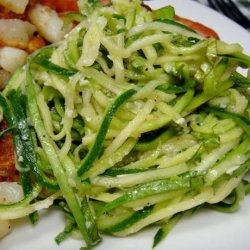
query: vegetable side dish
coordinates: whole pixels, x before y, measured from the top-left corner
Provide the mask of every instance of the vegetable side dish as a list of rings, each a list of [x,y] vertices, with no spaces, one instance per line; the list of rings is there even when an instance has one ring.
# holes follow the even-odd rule
[[[161,225],[154,239],[153,247],[159,243],[185,212],[204,206],[221,211],[237,211],[245,193],[249,192],[249,183],[244,178],[249,169],[250,131],[249,78],[238,72],[238,68],[249,69],[250,59],[239,44],[228,44],[219,40],[216,33],[201,25],[176,16],[173,7],[169,6],[151,11],[139,1],[114,0],[106,2],[79,0],[78,5],[80,11],[64,16],[65,39],[49,40],[50,36],[40,33],[48,41],[53,43],[37,50],[27,57],[27,64],[17,69],[0,95],[1,117],[1,138],[7,141],[13,137],[15,153],[9,162],[9,168],[3,167],[7,180],[12,177],[13,183],[1,182],[0,189],[5,195],[0,200],[0,217],[2,230],[8,224],[7,220],[29,216],[32,223],[37,223],[40,209],[54,206],[63,211],[67,219],[66,227],[54,240],[59,244],[73,232],[78,232],[90,249],[100,242],[102,232],[125,237],[153,224]],[[44,7],[40,4],[33,8],[33,12]]]

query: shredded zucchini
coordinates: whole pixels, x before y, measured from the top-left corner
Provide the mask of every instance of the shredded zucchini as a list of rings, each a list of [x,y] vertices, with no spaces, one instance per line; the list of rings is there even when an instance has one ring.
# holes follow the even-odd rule
[[[60,42],[30,54],[28,64],[16,72],[0,96],[0,104],[3,115],[9,122],[9,128],[1,133],[0,137],[7,133],[14,133],[16,156],[26,196],[20,203],[0,206],[0,218],[5,220],[22,217],[53,204],[62,209],[68,218],[67,226],[55,239],[59,245],[72,231],[79,230],[89,250],[100,241],[99,231],[120,236],[127,236],[157,222],[163,223],[155,238],[153,247],[161,241],[180,218],[182,213],[202,205],[221,211],[232,212],[237,210],[245,192],[249,192],[249,183],[242,181],[250,166],[249,78],[237,72],[239,67],[249,68],[249,56],[245,55],[239,45],[232,45],[213,39],[208,39],[174,20],[174,9],[170,6],[151,12],[141,5],[141,1],[113,0],[108,4],[102,4],[97,1],[79,0],[80,13],[68,17],[80,23]],[[226,200],[230,195],[235,198],[229,205]],[[42,193],[40,185],[46,192]]]

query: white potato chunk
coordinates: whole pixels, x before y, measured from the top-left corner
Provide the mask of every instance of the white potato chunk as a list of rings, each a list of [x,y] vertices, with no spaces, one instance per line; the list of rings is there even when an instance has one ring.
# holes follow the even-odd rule
[[[26,62],[28,54],[24,50],[16,48],[6,46],[1,48],[0,49],[0,67],[9,72],[12,73],[20,66],[24,64]]]
[[[7,204],[14,203],[18,202],[24,198],[24,196],[22,188],[18,183],[14,182],[0,182],[0,204]],[[2,238],[9,233],[11,229],[9,221],[5,220],[0,220],[0,239]]]
[[[29,0],[0,0],[0,4],[7,8],[9,10],[10,10],[15,13],[19,14],[23,14],[25,10],[27,5],[28,5]]]
[[[37,27],[38,31],[41,35],[43,37],[48,41],[52,43],[55,42],[62,40],[67,32],[67,30],[63,29],[63,20],[59,17],[57,12],[50,8],[50,7],[39,4],[38,4],[29,12],[29,16],[32,23],[33,24]]]
[[[23,191],[21,185],[15,182],[0,182],[0,204],[6,204],[15,203],[23,199],[24,197]]]
[[[31,37],[36,30],[35,26],[28,22],[17,19],[0,19],[0,40],[4,45],[9,46],[21,48],[25,49],[28,45],[28,43]]]

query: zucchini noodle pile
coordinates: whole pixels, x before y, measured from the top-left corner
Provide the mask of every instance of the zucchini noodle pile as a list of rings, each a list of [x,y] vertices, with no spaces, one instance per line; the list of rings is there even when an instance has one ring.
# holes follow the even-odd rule
[[[67,218],[66,228],[55,238],[58,245],[73,231],[79,230],[87,246],[92,247],[100,241],[99,233],[109,233],[118,236],[127,236],[155,223],[161,226],[154,240],[154,246],[160,242],[184,212],[202,205],[222,211],[231,212],[238,210],[241,201],[250,188],[245,176],[250,166],[250,112],[249,97],[250,79],[237,71],[238,67],[249,69],[250,59],[239,44],[228,44],[212,38],[205,38],[189,28],[173,20],[173,9],[169,6],[156,11],[151,11],[141,5],[141,1],[113,0],[108,4],[79,0],[80,14],[71,15],[80,23],[62,41],[44,48],[30,55],[28,63],[16,72],[0,96],[0,103],[9,125],[9,129],[13,134],[16,152],[16,160],[25,197],[21,202],[0,206],[0,220],[16,219],[28,215],[36,221],[38,210],[52,205],[63,210]]]

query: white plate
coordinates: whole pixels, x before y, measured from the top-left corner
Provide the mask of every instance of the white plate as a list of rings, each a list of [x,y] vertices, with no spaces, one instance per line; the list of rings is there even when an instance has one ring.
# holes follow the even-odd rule
[[[161,250],[171,249],[172,250],[215,250],[220,250],[224,249],[229,250],[250,250],[250,240],[249,236],[250,228],[250,197],[246,197],[240,210],[234,214],[223,214],[208,210],[199,211],[193,215],[185,218],[180,221],[170,234],[156,249]],[[18,220],[13,227],[13,232],[0,242],[0,250],[59,250],[78,250],[82,245],[82,241],[70,239],[57,246],[53,240],[54,236],[64,227],[64,216],[57,211],[50,210],[42,213],[41,218],[37,226],[31,226],[27,219]],[[248,32],[230,20],[210,9],[189,0],[155,0],[150,3],[152,7],[156,8],[169,4],[175,6],[177,14],[203,23],[215,29],[223,40],[231,43],[240,42],[245,49],[246,52],[250,53],[250,36]],[[130,249],[143,250],[151,250],[153,237],[158,228],[152,227],[128,238],[118,238],[107,236],[103,236],[103,241],[95,250],[126,250]]]

